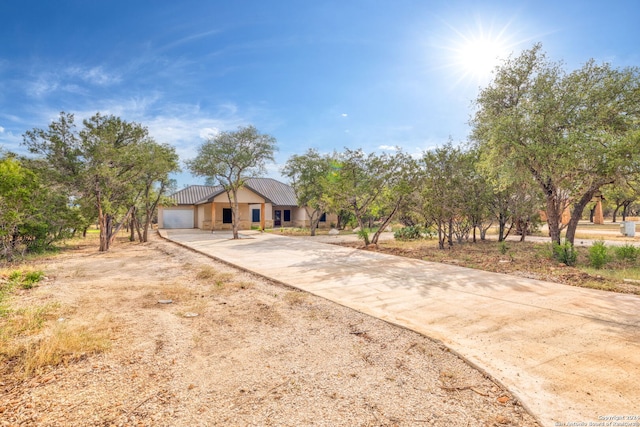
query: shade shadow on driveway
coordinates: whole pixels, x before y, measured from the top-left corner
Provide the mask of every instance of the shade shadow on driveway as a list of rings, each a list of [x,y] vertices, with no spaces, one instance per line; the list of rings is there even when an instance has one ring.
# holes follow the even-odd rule
[[[449,265],[428,262],[315,242],[311,239],[300,239],[253,232],[250,239],[231,240],[200,231],[163,230],[161,234],[169,239],[205,254],[276,281],[304,290],[368,314],[408,328],[438,340],[507,386],[544,425],[553,426],[557,423],[585,423],[602,421],[599,417],[611,415],[640,415],[640,297],[575,287]]]

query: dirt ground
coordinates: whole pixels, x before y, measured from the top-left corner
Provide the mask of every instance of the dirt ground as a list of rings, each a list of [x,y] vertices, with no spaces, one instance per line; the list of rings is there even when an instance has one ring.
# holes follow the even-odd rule
[[[50,331],[62,324],[108,334],[110,346],[105,352],[68,355],[66,364],[49,367],[35,375],[22,377],[5,365],[0,371],[0,425],[77,426],[260,426],[267,425],[290,426],[536,426],[536,422],[508,392],[439,344],[427,338],[316,297],[241,272],[154,236],[150,244],[117,243],[109,253],[99,254],[95,245],[83,245],[35,263],[48,277],[34,289],[21,291],[11,300],[14,307],[35,306],[54,303],[59,306],[55,319],[50,319],[41,334],[45,338]]]

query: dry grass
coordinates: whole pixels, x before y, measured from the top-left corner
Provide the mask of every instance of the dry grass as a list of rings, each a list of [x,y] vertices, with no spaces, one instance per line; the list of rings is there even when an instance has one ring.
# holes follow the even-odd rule
[[[99,323],[89,326],[70,326],[63,324],[56,325],[48,335],[27,346],[22,355],[19,370],[25,376],[42,373],[46,368],[68,363],[86,357],[87,355],[99,353],[108,349],[111,345],[110,332],[107,323]]]
[[[82,357],[87,354],[102,351],[108,348],[110,343],[107,324],[99,320],[92,323],[91,327],[85,326],[71,326],[55,321],[61,313],[60,304],[53,303],[40,306],[31,306],[8,311],[0,319],[0,358],[5,370],[22,377],[26,377],[43,372],[45,368],[58,365]]]
[[[290,291],[285,293],[283,297],[284,301],[291,305],[302,305],[308,302],[309,298],[309,294],[304,292],[298,291]]]

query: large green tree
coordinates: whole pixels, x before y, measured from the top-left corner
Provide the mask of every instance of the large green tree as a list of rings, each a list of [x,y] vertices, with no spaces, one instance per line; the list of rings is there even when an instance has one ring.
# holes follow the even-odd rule
[[[473,169],[469,161],[469,156],[458,147],[454,147],[450,141],[443,146],[423,153],[420,166],[422,170],[422,184],[420,190],[420,202],[418,206],[427,223],[434,223],[437,228],[439,249],[445,249],[445,241],[449,245],[453,245],[454,230],[460,242],[466,227],[470,227],[467,205],[467,201],[474,197],[467,193],[469,180]]]
[[[380,200],[388,184],[396,179],[400,166],[395,157],[388,154],[365,153],[360,149],[356,150],[346,149],[338,154],[330,184],[332,205],[335,211],[346,210],[353,214],[361,231],[360,236],[364,239],[365,245],[369,245],[370,241],[366,222],[366,218],[374,218],[373,210],[376,206],[376,202]]]
[[[493,81],[480,92],[476,102],[477,110],[472,121],[473,137],[488,163],[498,165],[506,161],[521,173],[526,174],[537,183],[544,195],[550,238],[559,244],[562,227],[562,214],[567,207],[571,207],[571,218],[567,227],[566,239],[573,244],[576,227],[585,207],[604,185],[614,183],[637,162],[640,133],[640,76],[637,68],[614,69],[609,64],[600,64],[590,61],[577,70],[567,74],[560,65],[547,60],[538,44],[497,68]]]
[[[310,220],[310,234],[314,237],[321,216],[329,210],[331,205],[330,200],[330,192],[331,176],[335,159],[335,155],[321,154],[315,149],[309,149],[305,154],[290,156],[282,170],[283,174],[288,177],[296,195],[298,205],[304,207]]]
[[[270,135],[262,134],[253,126],[239,127],[236,131],[222,132],[210,138],[200,146],[196,157],[186,162],[188,167],[194,175],[206,177],[210,183],[222,185],[227,195],[232,209],[232,219],[233,239],[239,239],[238,233],[240,217],[239,212],[238,193],[248,178],[256,177],[266,172],[266,163],[274,160],[274,153],[276,149],[276,139]]]
[[[53,121],[46,129],[34,129],[25,133],[24,143],[32,153],[39,155],[39,173],[47,178],[53,190],[66,197],[67,203],[73,204],[98,221],[100,232],[100,251],[107,251],[121,227],[125,224],[148,187],[155,181],[167,179],[168,173],[178,169],[175,153],[167,147],[159,145],[149,137],[147,129],[138,123],[125,121],[115,116],[97,114],[83,121],[83,128],[78,132],[74,122],[74,116],[63,112],[57,121]],[[155,158],[155,154],[162,154],[161,158]]]

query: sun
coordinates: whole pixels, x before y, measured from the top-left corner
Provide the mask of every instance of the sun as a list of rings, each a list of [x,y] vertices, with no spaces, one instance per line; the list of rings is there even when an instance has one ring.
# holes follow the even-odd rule
[[[491,38],[483,36],[467,38],[454,51],[454,63],[458,66],[465,77],[470,77],[475,80],[480,81],[484,80],[490,77],[492,72],[501,62],[508,57],[509,53],[505,43],[500,38]]]
[[[496,29],[492,26],[487,27],[478,21],[474,27],[462,30],[449,26],[449,29],[453,31],[453,37],[449,38],[440,46],[445,52],[443,67],[449,70],[456,78],[456,84],[465,83],[471,83],[477,85],[483,85],[489,82],[496,67],[509,57],[517,45],[522,42],[513,42],[513,36],[509,34],[509,25]]]

